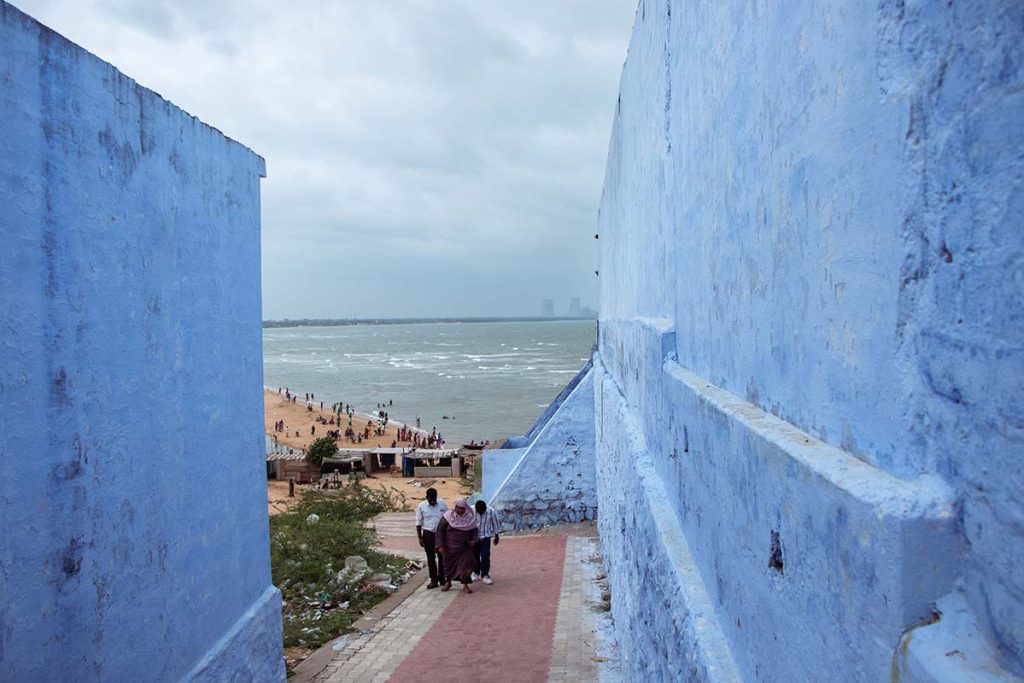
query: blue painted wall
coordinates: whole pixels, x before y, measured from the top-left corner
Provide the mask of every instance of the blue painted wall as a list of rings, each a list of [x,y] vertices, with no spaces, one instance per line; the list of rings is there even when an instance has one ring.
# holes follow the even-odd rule
[[[514,529],[536,528],[548,525],[580,522],[595,519],[598,507],[596,482],[595,447],[594,379],[591,360],[560,394],[526,436],[522,437],[528,444],[521,448],[484,451],[483,497],[502,515],[503,526]]]
[[[564,402],[573,392],[578,384],[586,377],[589,370],[592,366],[592,360],[589,360],[581,370],[559,393],[555,398],[545,409],[527,432],[521,436],[511,437],[502,445],[502,449],[516,449],[526,447],[535,440]]]
[[[0,2],[0,234],[0,433],[4,434],[0,504],[6,530],[0,540],[0,680],[30,681],[278,680],[282,678],[279,595],[270,580],[262,436],[259,193],[263,159],[5,3]]]
[[[483,469],[480,496],[486,501],[491,501],[500,486],[515,467],[528,449],[524,448],[512,448],[492,449],[483,451]]]
[[[742,679],[825,680],[840,669],[852,680],[887,679],[900,637],[925,619],[936,601],[962,598],[1001,669],[1021,673],[1024,650],[1024,587],[1017,576],[1024,547],[1024,477],[1019,387],[1024,377],[1024,209],[1021,180],[1024,175],[1024,5],[1007,0],[970,3],[725,2],[709,4],[641,0],[622,77],[600,212],[601,308],[596,386],[600,520],[624,653],[656,651],[663,661],[704,659],[731,665],[686,670],[700,680],[729,669]],[[675,627],[651,631],[641,615],[675,605],[681,612]],[[700,637],[686,628],[694,609],[716,620],[718,636]],[[630,556],[688,569],[667,582]],[[646,676],[683,675],[637,659],[629,663]]]

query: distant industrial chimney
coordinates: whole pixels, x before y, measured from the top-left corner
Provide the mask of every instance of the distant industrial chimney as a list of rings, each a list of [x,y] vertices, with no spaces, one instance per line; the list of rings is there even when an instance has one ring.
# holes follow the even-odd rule
[[[541,313],[541,317],[553,317],[555,316],[553,299],[543,299]]]

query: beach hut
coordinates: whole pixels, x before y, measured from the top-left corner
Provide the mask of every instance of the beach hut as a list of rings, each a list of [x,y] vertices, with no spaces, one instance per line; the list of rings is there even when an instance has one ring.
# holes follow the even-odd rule
[[[372,471],[370,468],[370,449],[347,448],[343,448],[338,450],[332,458],[336,458],[344,460],[345,462],[352,463],[359,459],[360,463],[358,470],[368,474]],[[352,471],[355,467],[350,467],[345,471]]]
[[[366,462],[367,452],[353,449],[344,449],[339,451],[335,455],[328,458],[324,458],[321,468],[321,475],[337,473],[341,475],[348,475],[356,473],[366,473]]]
[[[317,481],[320,476],[320,467],[306,462],[305,455],[302,451],[269,453],[266,457],[268,478],[279,480],[286,480],[293,479],[299,482]]]
[[[403,456],[411,452],[412,448],[376,448],[371,451],[370,468],[366,471],[373,472],[390,472],[401,460]]]
[[[459,477],[461,473],[461,459],[455,449],[417,449],[402,455],[403,475],[407,477]]]

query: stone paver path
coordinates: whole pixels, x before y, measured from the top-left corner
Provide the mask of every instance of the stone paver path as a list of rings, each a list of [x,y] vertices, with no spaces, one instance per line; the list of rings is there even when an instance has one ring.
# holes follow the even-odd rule
[[[604,644],[603,635],[596,627],[599,617],[587,618],[584,611],[593,611],[600,598],[600,590],[596,585],[595,578],[599,566],[593,559],[597,550],[596,538],[569,536],[566,543],[566,554],[550,665],[547,680],[551,683],[598,680],[598,668],[593,656],[600,656],[600,650]]]
[[[469,683],[492,677],[510,683],[543,683],[547,678],[565,557],[565,538],[556,536],[503,538],[492,558],[493,585],[474,584],[474,595],[460,595],[390,678],[393,683],[420,683],[429,670],[431,678],[452,683]]]
[[[366,524],[370,527],[374,528],[378,536],[378,548],[405,558],[415,560],[422,565],[425,561],[425,555],[415,535],[415,512],[399,512],[395,513],[382,513]]]
[[[396,512],[392,513],[381,513],[367,523],[367,526],[374,528],[381,539],[398,538],[415,538],[415,512]]]
[[[387,680],[402,661],[413,649],[455,597],[455,592],[444,593],[419,589],[398,608],[381,620],[372,632],[353,639],[338,653],[324,671],[313,679],[316,683],[382,683]]]
[[[602,591],[594,579],[601,566],[594,561],[598,546],[595,537],[549,532],[544,534],[502,537],[500,545],[492,551],[492,586],[474,582],[472,595],[461,594],[457,583],[449,593],[420,588],[374,626],[372,632],[352,637],[333,656],[326,668],[312,679],[317,683],[403,683],[433,680],[453,682],[491,680],[518,683],[561,683],[618,680],[614,653],[608,639],[610,616],[594,609]],[[393,516],[377,521],[382,546],[414,553],[417,547],[406,517]]]

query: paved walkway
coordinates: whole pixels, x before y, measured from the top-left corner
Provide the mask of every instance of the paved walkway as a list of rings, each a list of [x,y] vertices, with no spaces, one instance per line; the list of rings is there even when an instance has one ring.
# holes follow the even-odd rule
[[[379,538],[383,539],[400,538],[410,538],[415,539],[415,512],[393,512],[380,514],[365,524],[376,530]]]
[[[438,623],[419,642],[389,680],[395,683],[420,683],[428,670],[437,680],[455,683],[470,683],[495,676],[509,683],[522,683],[547,680],[565,557],[565,537],[535,536],[523,538],[506,538],[498,545],[492,576],[497,578],[493,586],[478,584],[474,595],[461,595],[446,609]]]
[[[391,553],[417,561],[425,566],[426,557],[415,535],[415,512],[397,512],[381,514],[366,524],[376,530],[379,540],[378,547]]]
[[[602,665],[600,680],[610,681],[618,678],[618,668],[611,642],[611,624],[609,614],[595,612],[601,592],[595,580],[601,565],[594,561],[597,551],[596,539],[570,535],[566,540],[566,554],[548,678],[549,683],[595,681],[599,680],[598,660],[608,660],[607,664]]]
[[[404,683],[431,679],[456,683],[489,679],[521,683],[560,683],[616,680],[615,655],[608,644],[609,614],[596,609],[602,591],[595,578],[600,567],[596,561],[597,543],[594,537],[550,532],[536,535],[504,537],[492,553],[493,586],[473,583],[474,594],[462,595],[456,583],[450,592],[420,588],[376,624],[372,632],[349,637],[324,669],[313,680],[319,683]],[[415,541],[398,515],[377,521],[383,547],[412,551]]]

